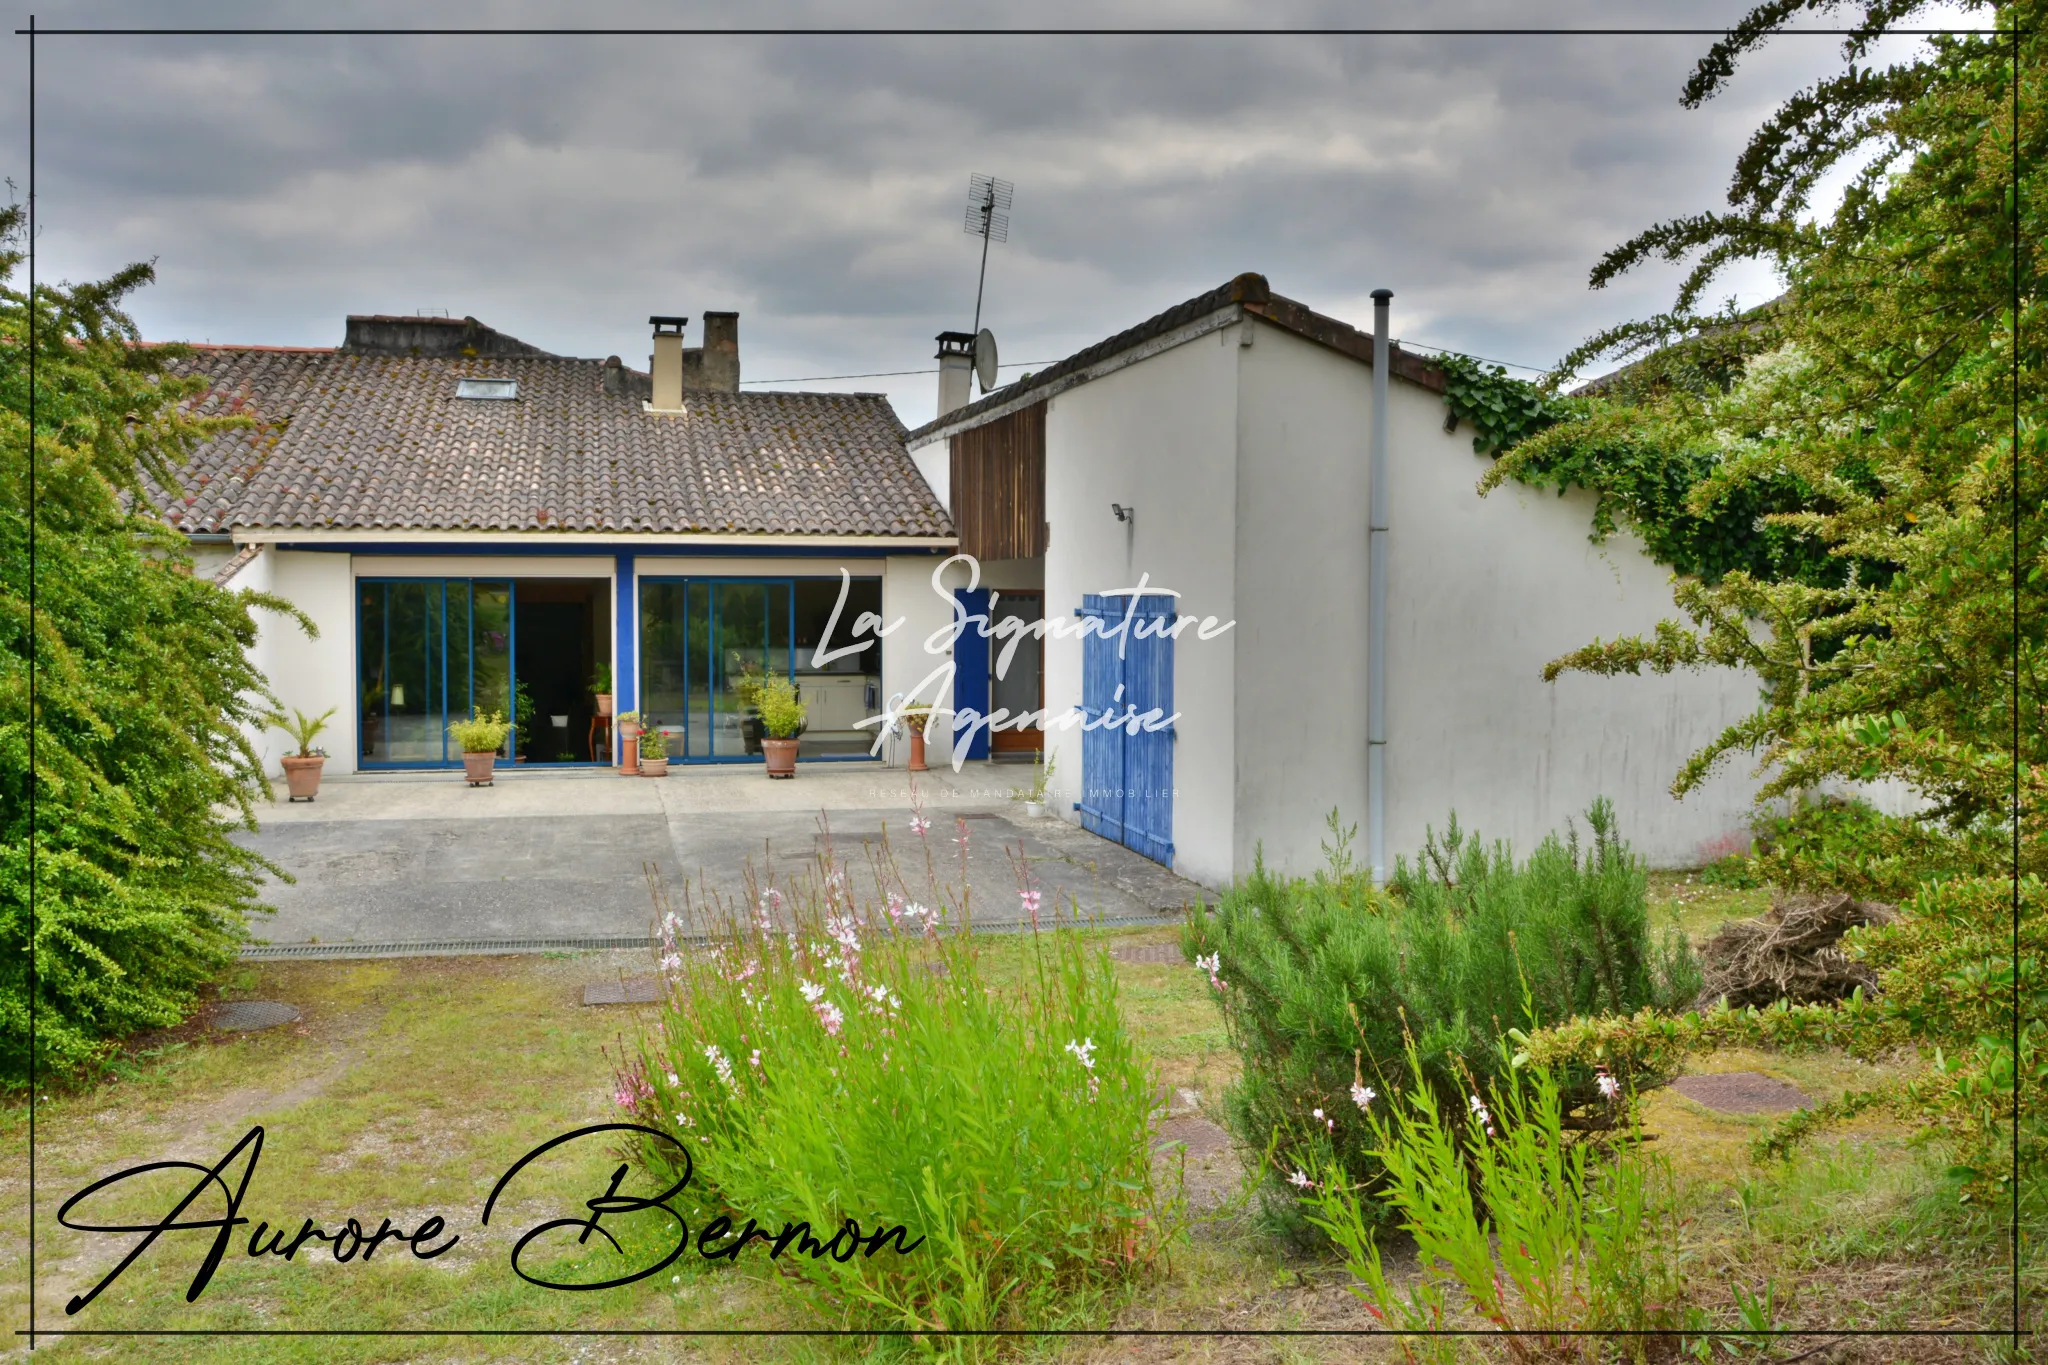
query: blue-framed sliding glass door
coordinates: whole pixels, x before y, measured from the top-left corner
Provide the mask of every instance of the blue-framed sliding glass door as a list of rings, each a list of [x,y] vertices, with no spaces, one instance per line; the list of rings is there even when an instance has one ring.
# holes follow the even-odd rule
[[[793,581],[786,579],[645,579],[640,580],[642,719],[648,733],[663,733],[670,756],[689,762],[738,761],[760,757],[760,733],[742,701],[744,679],[771,676],[795,678]]]
[[[794,682],[807,714],[800,755],[804,760],[869,758],[875,732],[860,723],[881,709],[880,640],[863,622],[880,622],[882,601],[879,575],[847,577],[643,577],[639,579],[639,698],[643,722],[649,731],[663,734],[672,759],[694,762],[757,761],[761,754],[759,722],[741,701],[747,677],[783,676]]]
[[[480,711],[511,715],[514,690],[514,585],[509,581],[457,579],[357,579],[358,763],[365,767],[458,766],[462,760],[446,734],[448,722]]]

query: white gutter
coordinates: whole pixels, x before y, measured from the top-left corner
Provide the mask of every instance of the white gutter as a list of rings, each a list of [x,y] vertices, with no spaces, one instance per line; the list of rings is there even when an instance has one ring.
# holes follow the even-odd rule
[[[1374,885],[1385,885],[1388,871],[1385,846],[1384,768],[1386,743],[1386,553],[1389,513],[1386,492],[1388,432],[1389,311],[1392,290],[1383,288],[1372,291],[1374,310],[1372,404],[1370,434],[1367,635],[1367,821],[1368,855]]]

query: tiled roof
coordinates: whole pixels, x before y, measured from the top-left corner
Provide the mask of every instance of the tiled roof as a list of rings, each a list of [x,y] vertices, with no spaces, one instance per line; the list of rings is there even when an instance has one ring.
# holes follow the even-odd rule
[[[899,420],[882,395],[688,391],[684,416],[645,413],[638,392],[605,393],[604,362],[560,357],[417,357],[211,347],[176,363],[175,373],[206,375],[214,382],[195,411],[249,413],[258,425],[224,434],[194,454],[175,501],[152,489],[172,523],[191,533],[242,528],[907,536],[950,537],[951,523],[908,457]],[[464,376],[510,378],[518,382],[517,400],[458,399],[456,381]]]
[[[1295,301],[1272,293],[1264,276],[1249,271],[1208,292],[1185,301],[1031,375],[992,392],[907,434],[906,440],[913,445],[946,428],[976,424],[974,419],[1006,413],[1019,399],[1032,392],[1077,382],[1098,364],[1232,306],[1370,365],[1372,353],[1372,336],[1334,318],[1319,314]],[[1422,357],[1393,345],[1389,373],[1440,393],[1446,383],[1441,371]]]

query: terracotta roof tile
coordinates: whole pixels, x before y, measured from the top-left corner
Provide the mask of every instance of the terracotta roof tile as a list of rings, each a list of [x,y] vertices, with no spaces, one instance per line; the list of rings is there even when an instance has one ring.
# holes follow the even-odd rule
[[[213,388],[192,407],[205,413],[248,412],[258,426],[225,434],[201,448],[181,475],[182,497],[151,490],[169,521],[190,533],[239,528],[949,536],[953,527],[906,453],[902,424],[882,395],[688,391],[685,415],[648,414],[637,393],[606,394],[601,361],[554,357],[446,358],[212,348],[177,362],[176,373],[208,375]],[[519,383],[516,401],[456,398],[459,377],[511,378]]]

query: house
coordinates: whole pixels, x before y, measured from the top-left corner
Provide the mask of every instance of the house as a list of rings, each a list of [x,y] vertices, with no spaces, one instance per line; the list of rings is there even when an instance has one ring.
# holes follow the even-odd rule
[[[1081,715],[1081,724],[973,736],[973,756],[1042,743],[1054,757],[1058,811],[1204,882],[1219,884],[1265,863],[1296,873],[1321,865],[1329,811],[1368,830],[1355,853],[1384,868],[1448,819],[1525,849],[1606,795],[1620,811],[1624,836],[1656,865],[1696,865],[1703,846],[1746,828],[1755,782],[1735,764],[1680,803],[1667,788],[1687,756],[1755,708],[1756,681],[1736,671],[1620,679],[1540,678],[1543,663],[1593,639],[1647,630],[1670,613],[1669,574],[1625,537],[1589,544],[1590,499],[1509,486],[1482,500],[1474,490],[1489,461],[1448,424],[1441,374],[1420,356],[1388,346],[1384,517],[1375,518],[1370,493],[1374,337],[1272,292],[1262,277],[1248,273],[969,404],[965,400],[971,337],[941,337],[940,416],[906,436],[913,460],[950,512],[960,551],[978,560],[978,582],[949,567],[962,615],[988,617],[993,634],[965,633],[956,647],[956,709]],[[1369,735],[1371,525],[1383,525],[1382,730]],[[1084,727],[1136,710],[1171,724]]]
[[[1241,277],[970,403],[971,336],[939,337],[940,416],[907,433],[881,395],[743,392],[735,313],[704,314],[700,346],[684,346],[687,318],[653,317],[649,368],[553,355],[469,319],[351,316],[338,349],[203,347],[179,366],[212,379],[200,410],[245,412],[256,420],[209,443],[160,506],[222,583],[272,590],[313,617],[319,637],[265,612],[255,658],[286,707],[336,714],[328,771],[458,766],[445,726],[477,709],[519,715],[509,753],[530,764],[615,762],[617,740],[594,698],[608,680],[617,711],[638,710],[682,766],[759,761],[738,683],[755,675],[790,676],[810,708],[804,759],[905,761],[903,706],[933,703],[932,762],[1054,758],[1054,812],[1212,885],[1267,865],[1294,872],[1320,866],[1328,812],[1367,830],[1357,854],[1382,869],[1448,818],[1523,848],[1609,796],[1635,846],[1661,866],[1696,863],[1703,845],[1745,828],[1754,782],[1730,770],[1680,804],[1667,787],[1686,756],[1754,708],[1755,681],[1737,673],[1542,682],[1543,663],[1591,639],[1647,629],[1669,612],[1668,574],[1624,538],[1589,544],[1590,502],[1513,487],[1481,500],[1473,486],[1488,465],[1447,422],[1439,371],[1395,345],[1378,374],[1373,337]],[[1371,507],[1375,416],[1385,418],[1382,508]]]
[[[530,763],[611,763],[617,741],[595,698],[603,683],[619,712],[637,710],[683,763],[758,761],[759,743],[734,690],[742,677],[782,671],[800,683],[811,713],[801,748],[807,759],[867,758],[876,732],[859,724],[910,683],[913,660],[887,660],[871,633],[857,650],[850,627],[863,615],[902,617],[923,634],[945,624],[949,606],[930,591],[929,568],[954,548],[951,522],[906,455],[902,426],[883,396],[741,391],[736,313],[705,316],[702,346],[683,346],[687,318],[654,318],[650,368],[553,355],[466,318],[350,316],[340,348],[201,347],[178,367],[212,381],[196,409],[254,418],[196,451],[175,498],[154,489],[163,516],[188,534],[200,567],[228,585],[275,591],[314,619],[317,638],[264,611],[255,658],[284,705],[315,715],[333,709],[328,771],[460,765],[445,727],[477,709],[520,717],[508,755]],[[844,619],[834,657],[819,662],[817,646],[837,612]],[[263,740],[274,764],[284,737]]]

